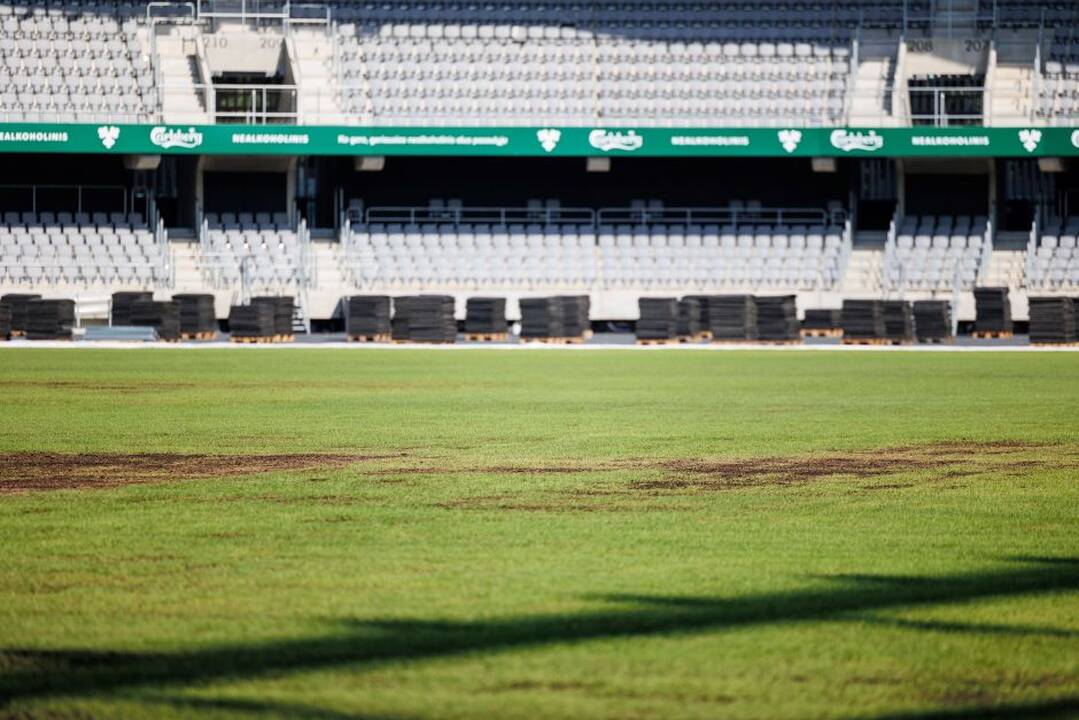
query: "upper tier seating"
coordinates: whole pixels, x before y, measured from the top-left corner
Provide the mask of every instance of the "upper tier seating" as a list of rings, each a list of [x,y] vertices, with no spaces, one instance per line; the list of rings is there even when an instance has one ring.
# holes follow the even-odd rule
[[[989,247],[986,236],[988,223],[984,216],[936,217],[935,216],[907,217],[898,226],[889,282],[893,288],[915,290],[937,290],[952,289],[957,283],[966,290],[973,287]]]
[[[1042,233],[1035,251],[1028,261],[1028,285],[1035,288],[1062,289],[1074,290],[1079,287],[1079,225],[1079,216],[1071,216],[1064,221],[1060,221],[1049,224]]]
[[[28,213],[6,212],[0,228],[0,282],[27,283],[43,287],[62,285],[130,287],[148,289],[163,285],[169,279],[169,257],[166,244],[159,243],[154,233],[137,213],[127,217],[120,213]]]
[[[340,3],[335,12],[344,22],[339,28],[340,102],[347,112],[373,123],[451,124],[609,123],[704,125],[763,124],[773,126],[792,124],[826,125],[842,123],[849,80],[851,30],[867,12],[894,7],[896,3],[808,3],[802,13],[778,12],[785,3],[758,3],[751,9],[744,3],[568,3],[551,5],[521,2],[495,7],[437,3]]]
[[[150,59],[139,36],[138,3],[68,3],[47,5],[0,5],[0,121],[89,122],[149,122],[160,109]]]

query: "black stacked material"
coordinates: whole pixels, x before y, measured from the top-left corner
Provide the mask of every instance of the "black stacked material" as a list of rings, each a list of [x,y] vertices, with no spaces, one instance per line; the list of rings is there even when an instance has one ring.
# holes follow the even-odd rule
[[[454,313],[454,301],[453,296],[431,295],[401,297],[394,299],[394,318],[392,322],[393,338],[417,342],[442,343],[452,343],[456,341],[457,329]]]
[[[521,338],[537,338],[562,337],[566,336],[563,324],[562,307],[556,298],[535,298],[521,299],[519,303],[521,314]]]
[[[179,307],[181,333],[188,335],[194,335],[210,333],[215,333],[218,329],[213,295],[207,294],[176,294],[172,299]]]
[[[134,303],[140,301],[153,301],[153,296],[151,292],[139,291],[134,292],[117,292],[112,294],[111,311],[111,326],[129,326],[133,324],[131,321],[131,308]]]
[[[841,323],[845,339],[886,339],[886,329],[884,319],[883,302],[879,300],[844,300],[841,313]]]
[[[72,338],[72,328],[75,322],[75,305],[73,300],[31,300],[26,305],[27,324],[26,329],[27,337],[32,340],[67,340]]]
[[[692,297],[686,297],[679,301],[678,311],[677,334],[682,337],[697,337],[706,326],[703,321],[702,301]]]
[[[976,311],[975,332],[982,333],[1011,333],[1013,329],[1011,313],[1011,307],[1007,287],[975,287],[974,292],[976,304]]]
[[[583,337],[590,328],[590,298],[586,296],[560,296],[555,298],[561,308],[564,337]]]
[[[503,335],[508,333],[508,327],[505,308],[506,302],[504,298],[490,297],[473,297],[467,299],[466,306],[465,332],[471,334],[496,335]]]
[[[0,341],[8,340],[11,334],[11,308],[5,303],[0,302]]]
[[[802,325],[803,329],[820,331],[827,330],[839,330],[842,326],[842,311],[838,309],[806,309],[805,316]]]
[[[636,337],[641,340],[663,340],[675,338],[678,333],[679,303],[676,298],[639,298],[639,319],[636,326]]]
[[[25,333],[28,328],[27,306],[30,301],[37,300],[42,297],[38,294],[32,294],[10,293],[0,297],[0,301],[7,305],[11,311],[11,331],[18,333]]]
[[[371,295],[361,296],[357,295],[348,297],[345,307],[345,315],[346,333],[351,337],[361,336],[371,338],[388,335],[391,331],[391,297],[383,295]]]
[[[768,341],[792,341],[800,339],[801,335],[797,312],[796,296],[791,295],[784,296],[755,297],[758,339]]]
[[[707,331],[710,327],[710,316],[709,309],[711,299],[718,296],[710,295],[685,295],[682,300],[693,300],[699,303],[700,321],[700,327],[701,331]]]
[[[756,340],[758,335],[757,320],[757,309],[754,297],[750,295],[724,295],[710,297],[708,301],[708,315],[713,340]]]
[[[914,323],[917,339],[921,342],[947,340],[953,337],[952,321],[950,303],[946,301],[938,301],[926,300],[924,301],[914,301],[913,306]]]
[[[1048,344],[1071,343],[1077,340],[1076,330],[1075,303],[1069,297],[1029,297],[1029,334],[1031,343]]]
[[[140,300],[133,303],[130,310],[130,324],[134,326],[147,326],[155,328],[159,338],[163,340],[176,340],[180,339],[181,328],[179,304],[171,301],[165,302],[157,302],[150,300]]]
[[[263,296],[251,298],[251,305],[265,304],[271,306],[274,311],[274,335],[283,336],[289,336],[293,335],[292,323],[294,311],[294,299],[290,296]]]
[[[910,301],[896,300],[896,301],[883,301],[884,310],[885,333],[888,340],[897,343],[908,343],[914,340],[914,317]]]
[[[269,338],[275,335],[275,305],[270,303],[259,303],[249,305],[231,306],[229,317],[229,326],[231,335],[236,338]]]

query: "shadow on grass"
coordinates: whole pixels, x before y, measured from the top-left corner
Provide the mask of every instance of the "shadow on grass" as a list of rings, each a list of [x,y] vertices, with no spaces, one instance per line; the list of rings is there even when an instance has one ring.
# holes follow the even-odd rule
[[[633,607],[568,614],[529,616],[477,621],[342,619],[336,633],[323,636],[261,644],[227,646],[173,653],[136,653],[0,648],[0,655],[17,660],[16,666],[25,668],[0,675],[0,701],[5,704],[24,699],[103,694],[149,687],[203,684],[343,666],[359,667],[538,646],[614,638],[684,634],[755,625],[827,619],[874,610],[962,602],[978,599],[1079,589],[1079,558],[1022,558],[1020,567],[970,574],[937,577],[835,576],[837,587],[729,598],[621,595],[601,597],[605,601],[629,604]],[[337,717],[331,714],[311,717]]]
[[[1059,718],[1075,718],[1079,713],[1079,697],[1070,697],[1051,701],[1009,704],[1003,704],[995,706],[980,706],[965,708],[866,716],[862,720],[1051,720]]]

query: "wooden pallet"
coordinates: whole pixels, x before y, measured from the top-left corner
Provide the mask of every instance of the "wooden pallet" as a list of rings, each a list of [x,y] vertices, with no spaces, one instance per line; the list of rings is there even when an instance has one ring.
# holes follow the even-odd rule
[[[1053,348],[1068,347],[1079,347],[1079,341],[1066,341],[1062,342],[1032,342],[1029,344],[1033,347]]]
[[[26,331],[20,330],[12,330],[9,336],[13,339],[18,338],[22,338],[26,337]]]
[[[203,332],[187,333],[181,333],[181,339],[187,341],[210,341],[217,340],[219,335],[217,331],[201,331]]]
[[[1014,337],[1013,331],[974,331],[972,336],[976,339],[1010,339]]]
[[[279,334],[272,336],[272,343],[289,343],[294,342],[295,338],[294,334]]]
[[[274,336],[230,336],[230,342],[241,344],[272,344],[274,341]]]
[[[663,346],[676,345],[682,343],[682,338],[674,338],[648,339],[636,339],[636,344],[640,346]]]
[[[509,334],[507,333],[467,333],[465,336],[467,341],[472,342],[499,342],[508,340]]]
[[[847,345],[884,346],[892,344],[894,341],[884,338],[861,338],[844,336],[842,339],[842,344]]]
[[[456,340],[422,340],[400,339],[393,339],[392,344],[403,345],[445,345],[454,344]]]
[[[347,342],[368,343],[381,343],[390,342],[392,338],[391,334],[387,333],[378,333],[380,334],[366,335],[355,334],[347,336]]]
[[[843,336],[843,331],[839,328],[829,328],[825,329],[817,328],[802,328],[801,333],[802,337],[836,338],[839,338]]]
[[[586,339],[582,336],[576,336],[572,337],[521,337],[521,343],[535,343],[553,345],[583,344]]]

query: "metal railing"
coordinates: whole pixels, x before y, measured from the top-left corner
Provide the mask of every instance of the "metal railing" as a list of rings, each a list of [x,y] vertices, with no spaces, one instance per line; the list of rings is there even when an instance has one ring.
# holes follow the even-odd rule
[[[387,207],[369,207],[363,214],[363,219],[368,223],[398,223],[421,224],[431,223],[466,224],[577,224],[594,225],[596,221],[596,212],[589,208],[560,207],[556,208],[516,207]]]
[[[717,225],[730,226],[736,228],[748,225],[817,225],[821,226],[840,225],[847,219],[844,212],[799,208],[762,208],[728,206],[724,207],[651,207],[606,208],[598,210],[598,222],[603,225],[626,224],[662,224]]]
[[[197,0],[197,18],[208,20],[237,20],[243,23],[268,21],[281,23],[285,25],[321,25],[330,26],[332,22],[332,14],[329,5],[314,3],[292,3],[287,0],[283,2],[272,0]]]
[[[74,205],[50,203],[47,212],[66,212],[83,213],[84,196],[88,192],[98,192],[112,195],[114,192],[120,201],[122,213],[126,216],[134,210],[134,202],[133,191],[128,188],[117,185],[16,184],[5,184],[0,186],[0,190],[29,192],[30,212],[38,212],[39,192],[46,191],[68,194],[73,194]],[[145,200],[143,216],[149,221],[151,206],[148,196]],[[65,210],[57,210],[58,207],[65,207]]]
[[[201,108],[187,111],[169,110],[168,117],[170,123],[207,123],[260,125],[273,124],[297,124],[299,120],[298,104],[299,90],[298,85],[260,85],[198,83],[194,84],[163,84],[159,89],[163,104],[166,98],[192,100]],[[229,102],[237,105],[237,109],[218,109],[223,94],[228,94]],[[289,109],[270,109],[282,107]]]

